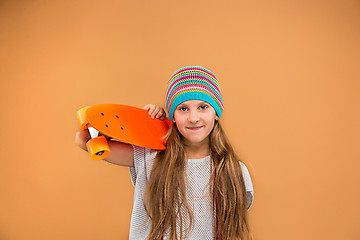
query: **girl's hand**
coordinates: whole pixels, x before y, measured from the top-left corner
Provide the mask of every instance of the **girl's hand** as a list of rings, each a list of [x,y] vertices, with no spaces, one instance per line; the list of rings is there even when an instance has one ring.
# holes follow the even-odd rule
[[[166,113],[164,109],[158,106],[151,104],[147,104],[147,105],[143,107],[143,109],[148,110],[149,114],[153,120],[155,117],[161,119],[159,120],[164,120],[166,116]]]

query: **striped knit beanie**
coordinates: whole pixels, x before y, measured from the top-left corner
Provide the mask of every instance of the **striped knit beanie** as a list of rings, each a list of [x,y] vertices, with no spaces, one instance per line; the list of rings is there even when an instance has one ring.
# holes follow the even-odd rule
[[[220,87],[217,79],[215,75],[210,71],[202,67],[198,66],[190,66],[179,69],[175,72],[171,77],[168,83],[167,91],[166,96],[166,108],[169,114],[169,118],[172,122],[174,112],[177,106],[183,102],[190,100],[201,100],[206,102],[210,104],[215,110],[219,118],[221,117],[224,108],[221,93]]]

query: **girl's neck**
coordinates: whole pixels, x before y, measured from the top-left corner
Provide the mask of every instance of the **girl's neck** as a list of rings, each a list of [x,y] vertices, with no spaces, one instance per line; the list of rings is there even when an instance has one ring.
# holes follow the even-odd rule
[[[185,148],[186,159],[200,159],[209,156],[210,154],[209,142],[208,141],[204,141],[200,143],[190,143],[192,144],[187,143],[186,142],[184,146]]]

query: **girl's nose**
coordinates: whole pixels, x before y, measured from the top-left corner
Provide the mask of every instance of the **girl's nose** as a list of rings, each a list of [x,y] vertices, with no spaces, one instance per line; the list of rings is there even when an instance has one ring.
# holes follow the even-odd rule
[[[189,111],[188,120],[190,122],[195,122],[199,121],[200,118],[199,117],[198,113],[195,111],[191,111],[191,110]]]

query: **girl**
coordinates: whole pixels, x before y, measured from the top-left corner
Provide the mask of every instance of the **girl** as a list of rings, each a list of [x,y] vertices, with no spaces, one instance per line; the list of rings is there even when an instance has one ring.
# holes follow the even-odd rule
[[[253,201],[253,189],[249,173],[245,165],[239,160],[225,135],[219,121],[224,108],[219,85],[216,76],[210,71],[200,66],[189,66],[178,70],[172,75],[168,83],[166,98],[166,108],[173,123],[166,137],[166,149],[162,151],[157,151],[114,141],[110,141],[111,154],[106,160],[112,163],[130,167],[131,180],[135,188],[129,239],[252,239],[249,229],[247,217],[247,212]],[[166,115],[162,108],[149,104],[144,107],[152,117],[163,119]],[[78,131],[76,138],[77,145],[86,150],[85,142],[90,138],[85,131]]]

